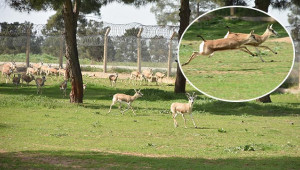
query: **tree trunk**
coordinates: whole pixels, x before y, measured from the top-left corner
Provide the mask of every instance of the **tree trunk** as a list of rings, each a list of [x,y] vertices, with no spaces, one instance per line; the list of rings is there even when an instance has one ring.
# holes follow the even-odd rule
[[[77,43],[76,39],[77,27],[77,21],[79,12],[80,4],[80,0],[75,0],[74,6],[73,8],[72,1],[70,0],[65,0],[64,3],[63,16],[65,28],[66,53],[66,59],[68,60],[70,77],[71,79],[71,83],[70,102],[73,103],[82,103],[83,101],[83,86],[82,77],[78,56]]]
[[[179,15],[180,17],[180,26],[178,34],[178,39],[179,41],[184,31],[187,27],[189,24],[190,13],[191,11],[189,7],[189,0],[181,0],[181,6]],[[185,93],[186,81],[186,80],[181,71],[179,65],[178,61],[177,63],[177,69],[176,76],[175,87],[174,92],[177,93]]]
[[[63,34],[62,32],[60,39],[60,47],[59,62],[59,68],[63,68],[63,45],[64,39],[63,38]]]
[[[255,0],[255,8],[257,8],[266,12],[268,12],[268,9],[271,2],[271,0]],[[269,94],[265,96],[256,100],[256,101],[264,103],[270,103],[272,102]]]
[[[31,33],[31,24],[28,24],[27,33],[26,48],[26,67],[30,67],[30,58],[29,60],[30,52],[30,47]]]

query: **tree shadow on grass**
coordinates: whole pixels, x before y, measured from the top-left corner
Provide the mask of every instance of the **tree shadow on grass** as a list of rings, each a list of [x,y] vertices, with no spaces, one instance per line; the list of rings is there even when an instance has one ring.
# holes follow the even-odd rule
[[[264,169],[300,169],[300,157],[278,157],[260,158],[256,157],[238,158],[226,158],[212,159],[198,158],[172,157],[156,155],[145,155],[137,153],[110,153],[98,151],[63,151],[34,151],[12,152],[0,152],[0,168],[3,169],[64,169],[109,169]],[[248,150],[243,152],[249,152]]]
[[[294,103],[294,104],[283,103],[285,104],[272,103],[268,103],[250,102],[238,102],[240,103],[217,101],[218,100],[213,100],[213,101],[196,105],[194,107],[195,110],[203,110],[212,114],[219,115],[235,115],[240,116],[245,115],[266,116],[283,116],[300,115],[300,103],[298,104]]]
[[[84,94],[84,99],[91,100],[111,100],[114,94],[119,93],[123,93],[129,95],[134,95],[134,89],[130,89],[112,88],[104,86],[98,86],[90,85],[87,89]],[[143,92],[143,97],[138,99],[138,100],[145,101],[151,101],[162,100],[166,101],[178,99],[186,99],[186,96],[183,94],[176,94],[172,91],[167,91],[154,88],[144,88],[146,89],[141,89],[142,94]],[[14,87],[12,84],[6,84],[2,83],[1,85],[0,83],[0,94],[15,95],[23,94],[24,95],[39,95],[35,86],[24,87],[16,89]],[[42,90],[42,94],[40,95],[45,96],[50,98],[59,99],[63,99],[63,96],[59,88],[59,86],[48,86],[46,85]],[[69,99],[68,95],[70,92],[70,87],[68,87],[67,92],[67,96],[64,98]]]

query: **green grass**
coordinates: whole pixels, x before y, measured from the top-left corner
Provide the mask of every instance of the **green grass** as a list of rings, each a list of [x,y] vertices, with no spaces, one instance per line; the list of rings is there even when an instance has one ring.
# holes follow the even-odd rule
[[[4,84],[5,80],[1,76],[0,81],[0,169],[27,169],[31,168],[44,169],[87,168],[130,169],[143,169],[147,168],[156,169],[239,169],[243,168],[256,169],[299,169],[300,165],[299,135],[300,125],[300,97],[288,94],[278,94],[270,95],[274,103],[264,104],[255,102],[239,103],[229,103],[214,100],[199,94],[193,109],[193,113],[198,129],[193,128],[192,123],[189,119],[185,130],[181,116],[176,117],[179,128],[174,128],[169,108],[172,102],[187,102],[185,94],[173,94],[173,86],[157,86],[153,83],[146,86],[139,86],[144,96],[132,103],[137,115],[133,116],[132,112],[128,111],[122,116],[117,106],[113,106],[112,112],[107,114],[113,94],[118,93],[134,94],[133,88],[139,88],[129,83],[119,82],[116,88],[109,87],[109,82],[105,79],[95,79],[84,77],[84,82],[88,84],[83,104],[70,104],[68,99],[62,97],[58,87],[60,79],[48,77],[42,95],[37,95],[35,86],[33,84],[16,89],[10,84]],[[194,91],[191,86],[186,86],[189,92]]]
[[[254,30],[256,35],[257,34],[262,35],[265,31],[268,25],[269,24],[273,24],[272,28],[279,34],[277,38],[287,37],[288,35],[284,28],[278,23],[277,22],[273,23],[263,22],[255,22],[239,20],[226,20],[221,17],[216,17],[208,21],[194,22],[188,29],[185,33],[182,39],[188,41],[199,41],[202,39],[196,35],[200,35],[199,34],[208,40],[223,38],[226,35],[227,31],[226,25],[230,27],[232,32],[243,33],[250,33],[251,30]]]
[[[221,99],[232,100],[247,100],[261,96],[271,91],[279,85],[287,76],[292,65],[293,57],[293,48],[290,43],[280,42],[268,42],[268,41],[263,44],[278,52],[277,55],[260,47],[261,53],[259,53],[266,62],[261,62],[260,57],[253,57],[250,55],[239,50],[235,50],[216,52],[212,57],[204,56],[198,56],[187,65],[182,67],[184,74],[193,85],[207,94]],[[185,63],[190,57],[193,51],[199,51],[199,46],[202,41],[196,41],[195,39],[197,34],[210,35],[209,39],[213,39],[220,38],[226,34],[226,30],[223,29],[223,24],[234,25],[242,32],[246,32],[245,29],[253,28],[260,34],[266,29],[264,25],[251,22],[239,21],[227,21],[229,22],[224,24],[225,20],[217,19],[210,21],[209,24],[197,23],[191,26],[184,36],[182,41],[181,41],[179,54],[181,63]],[[279,31],[281,36],[285,35],[283,28],[280,29],[278,24],[274,24],[274,29]],[[257,53],[254,47],[247,47],[250,51]],[[209,29],[208,25],[215,27]]]

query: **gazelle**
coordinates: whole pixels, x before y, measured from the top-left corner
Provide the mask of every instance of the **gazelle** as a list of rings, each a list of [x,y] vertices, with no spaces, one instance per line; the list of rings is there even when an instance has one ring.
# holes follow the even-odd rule
[[[134,89],[135,93],[133,96],[118,93],[113,96],[112,103],[111,105],[108,113],[112,112],[111,111],[112,106],[117,102],[119,102],[120,103],[119,108],[120,109],[122,114],[130,108],[134,114],[135,115],[136,115],[134,110],[132,106],[131,107],[132,102],[138,98],[143,96],[143,95],[140,91],[142,90],[138,90]],[[121,104],[124,103],[126,103],[128,105],[127,109],[122,112],[121,108]]]
[[[64,97],[66,97],[66,93],[67,85],[68,80],[64,80],[60,85],[60,90],[61,90]]]
[[[37,70],[37,74],[40,74],[41,72],[41,67],[43,66],[43,62],[39,62],[41,63],[34,63],[32,66],[33,68]]]
[[[7,63],[3,64],[2,69],[2,75],[5,75],[6,79],[6,85],[9,79],[10,82],[10,76],[14,71],[16,69],[16,65],[15,62],[9,62],[11,63]]]
[[[118,77],[118,73],[116,73],[112,75],[109,75],[110,85],[113,86],[111,87],[116,86],[116,84]]]
[[[37,68],[34,68],[28,67],[26,71],[26,73],[27,75],[32,74],[32,75],[35,74],[37,75],[39,71]]]
[[[65,77],[66,70],[60,67],[59,67],[58,71],[59,77],[61,75]]]
[[[246,37],[245,39],[238,40],[231,38],[227,38],[212,40],[205,40],[202,36],[198,35],[202,38],[203,42],[200,44],[199,48],[199,52],[193,52],[189,59],[186,63],[182,64],[182,66],[189,64],[189,62],[199,55],[209,55],[210,58],[216,51],[233,50],[238,49],[242,51],[250,54],[253,56],[255,55],[249,51],[246,46],[242,46],[245,44],[251,42],[257,42],[257,41],[253,33],[254,31],[252,30]]]
[[[156,72],[155,76],[158,83],[159,78],[161,83],[162,83],[162,80],[165,76],[166,75],[160,72]]]
[[[31,74],[28,75],[24,73],[23,75],[22,73],[21,80],[22,84],[20,85],[22,86],[24,80],[27,84],[27,87],[31,81],[35,79],[35,77]]]
[[[137,81],[137,79],[141,79],[142,75],[139,71],[132,71],[130,77],[131,82],[134,83],[131,81],[135,80],[135,85]]]
[[[264,42],[271,36],[274,35],[278,35],[278,34],[272,27],[273,24],[269,25],[268,25],[266,30],[262,35],[254,34],[255,38],[258,41],[249,42],[243,45],[249,45],[254,46],[257,51],[259,52],[260,51],[256,48],[258,47],[265,48],[269,50],[275,54],[277,54],[278,53],[272,50],[272,49],[267,46],[260,45]],[[241,39],[247,36],[247,34],[241,33],[235,33],[231,32],[229,27],[227,25],[228,31],[224,38],[226,38]],[[264,62],[264,61],[261,56],[262,55],[259,55],[262,62]]]
[[[36,78],[35,80],[37,87],[37,94],[40,94],[38,93],[42,94],[42,88],[44,85],[44,83],[46,80],[45,76],[41,77],[43,78]]]
[[[184,119],[184,124],[185,128],[187,128],[186,123],[185,115],[190,115],[191,118],[193,122],[195,128],[197,128],[196,124],[195,123],[192,115],[192,111],[194,100],[196,99],[197,95],[193,95],[195,94],[195,91],[192,95],[192,96],[188,93],[186,93],[188,100],[189,100],[188,103],[172,103],[170,108],[172,113],[172,115],[174,122],[174,126],[177,127],[178,127],[178,125],[176,119],[175,119],[178,113],[180,113],[181,114],[183,119]]]
[[[16,84],[16,88],[18,88],[19,83],[20,85],[21,74],[18,74],[17,78],[15,75],[15,73],[12,81],[15,86]]]

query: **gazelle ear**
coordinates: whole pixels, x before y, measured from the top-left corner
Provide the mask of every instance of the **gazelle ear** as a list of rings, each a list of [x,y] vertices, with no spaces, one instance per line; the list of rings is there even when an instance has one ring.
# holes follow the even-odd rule
[[[272,29],[273,24],[271,24],[269,28]]]
[[[186,95],[189,99],[190,95],[189,92],[188,94],[187,92]]]
[[[253,35],[254,31],[253,29],[250,33],[250,35]]]
[[[134,90],[136,92],[137,92],[135,88]]]

